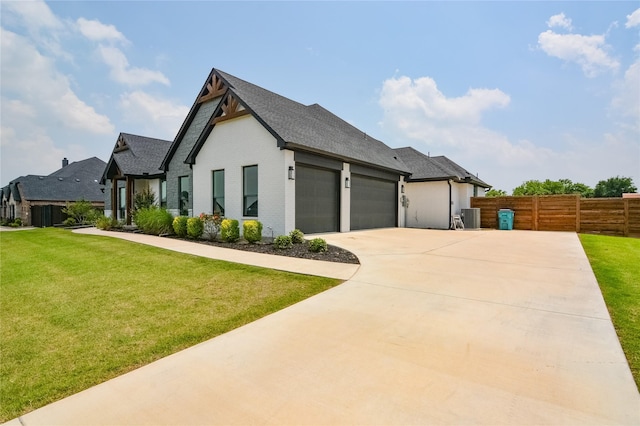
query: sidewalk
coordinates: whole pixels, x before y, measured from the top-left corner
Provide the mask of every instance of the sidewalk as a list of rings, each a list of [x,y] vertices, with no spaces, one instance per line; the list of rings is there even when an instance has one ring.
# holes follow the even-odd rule
[[[347,280],[353,276],[359,268],[359,265],[295,258],[286,256],[272,255],[224,248],[176,239],[153,236],[137,233],[103,231],[96,228],[85,228],[72,231],[79,234],[107,236],[162,248],[182,253],[232,262],[303,274]]]

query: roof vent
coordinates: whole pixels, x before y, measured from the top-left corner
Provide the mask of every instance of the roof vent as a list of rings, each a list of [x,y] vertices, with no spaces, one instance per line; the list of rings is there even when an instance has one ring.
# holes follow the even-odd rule
[[[59,177],[58,180],[61,181],[64,179],[61,177]]]
[[[67,157],[63,158],[62,162],[62,166],[63,168],[67,166],[68,166],[69,163],[67,158],[65,158]]]
[[[80,179],[76,178],[75,180],[76,182],[80,182]]]

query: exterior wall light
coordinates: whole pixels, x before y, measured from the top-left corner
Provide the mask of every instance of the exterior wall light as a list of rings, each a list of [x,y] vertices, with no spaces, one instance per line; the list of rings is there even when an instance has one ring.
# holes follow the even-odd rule
[[[403,185],[401,185],[401,193],[403,193],[404,195],[405,191],[405,186]]]
[[[288,169],[288,179],[291,180],[295,180],[295,172],[293,166],[289,166]]]
[[[350,188],[350,181],[349,177],[345,177],[345,188]]]

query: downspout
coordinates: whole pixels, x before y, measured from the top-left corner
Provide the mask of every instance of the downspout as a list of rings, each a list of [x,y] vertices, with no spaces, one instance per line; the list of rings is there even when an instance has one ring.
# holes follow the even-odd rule
[[[449,223],[449,228],[450,230],[453,229],[452,218],[452,189],[451,180],[450,178],[447,182],[449,186],[449,215],[448,219]]]

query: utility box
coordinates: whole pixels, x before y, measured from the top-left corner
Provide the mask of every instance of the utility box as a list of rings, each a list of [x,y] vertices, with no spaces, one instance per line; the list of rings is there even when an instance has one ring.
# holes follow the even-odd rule
[[[461,215],[464,225],[465,229],[480,229],[481,225],[481,213],[480,208],[469,208],[467,209],[461,209]]]
[[[514,215],[514,211],[510,209],[500,209],[498,212],[498,229],[503,230],[513,230]]]

